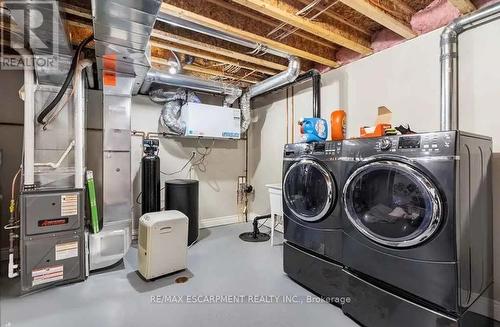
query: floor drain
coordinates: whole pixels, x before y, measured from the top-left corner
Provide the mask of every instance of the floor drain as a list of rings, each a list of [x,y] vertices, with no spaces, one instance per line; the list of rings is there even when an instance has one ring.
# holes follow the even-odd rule
[[[179,277],[175,279],[175,283],[183,283],[187,282],[189,278],[184,276],[180,277]]]

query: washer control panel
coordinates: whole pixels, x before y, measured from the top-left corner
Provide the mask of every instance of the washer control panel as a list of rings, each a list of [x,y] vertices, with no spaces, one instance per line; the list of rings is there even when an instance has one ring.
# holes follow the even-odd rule
[[[319,156],[332,159],[336,159],[340,157],[342,153],[342,141],[326,141],[324,142],[305,143],[289,144],[285,145],[284,154],[284,158],[291,158],[306,154],[314,156]]]

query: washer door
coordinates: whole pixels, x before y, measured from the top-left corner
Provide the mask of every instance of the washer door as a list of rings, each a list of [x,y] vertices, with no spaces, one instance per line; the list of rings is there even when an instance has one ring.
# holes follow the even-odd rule
[[[283,183],[283,195],[286,206],[298,218],[307,222],[315,222],[321,220],[327,215],[334,205],[336,194],[335,181],[331,175],[322,165],[315,161],[310,159],[302,159],[291,166],[285,175]]]
[[[408,247],[418,245],[425,241],[435,233],[441,221],[442,203],[438,190],[428,178],[410,165],[395,161],[377,161],[365,165],[357,169],[346,182],[343,193],[344,206],[348,217],[351,222],[360,232],[373,241],[380,244],[393,247]]]

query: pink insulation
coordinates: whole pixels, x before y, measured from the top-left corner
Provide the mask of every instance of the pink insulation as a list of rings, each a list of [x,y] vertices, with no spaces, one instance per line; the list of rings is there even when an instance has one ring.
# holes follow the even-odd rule
[[[447,0],[434,0],[430,5],[413,15],[410,23],[414,31],[420,34],[426,33],[446,25],[452,21],[456,18],[460,16],[459,10],[455,7]]]
[[[362,58],[362,55],[356,52],[346,48],[340,48],[336,53],[336,59],[339,63],[343,65],[346,64],[353,62]]]
[[[315,64],[313,68],[317,70],[322,74],[327,72],[331,70],[331,67],[330,67],[322,64],[316,63],[318,64]]]
[[[401,43],[405,41],[405,38],[388,29],[384,28],[374,34],[372,38],[372,42],[371,46],[375,53],[380,51]]]
[[[500,2],[500,0],[474,0],[472,1],[478,9],[492,4]]]

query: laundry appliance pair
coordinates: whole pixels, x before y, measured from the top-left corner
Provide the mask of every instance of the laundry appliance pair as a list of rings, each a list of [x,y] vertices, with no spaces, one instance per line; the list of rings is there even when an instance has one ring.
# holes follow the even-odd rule
[[[483,301],[482,297],[492,284],[492,234],[491,139],[458,131],[447,131],[366,139],[354,139],[337,142],[286,145],[284,151],[283,204],[285,223],[284,270],[293,279],[320,295],[341,305],[344,313],[366,326],[469,326],[470,317],[477,317],[468,308]],[[473,326],[481,326],[480,322],[474,321]]]

